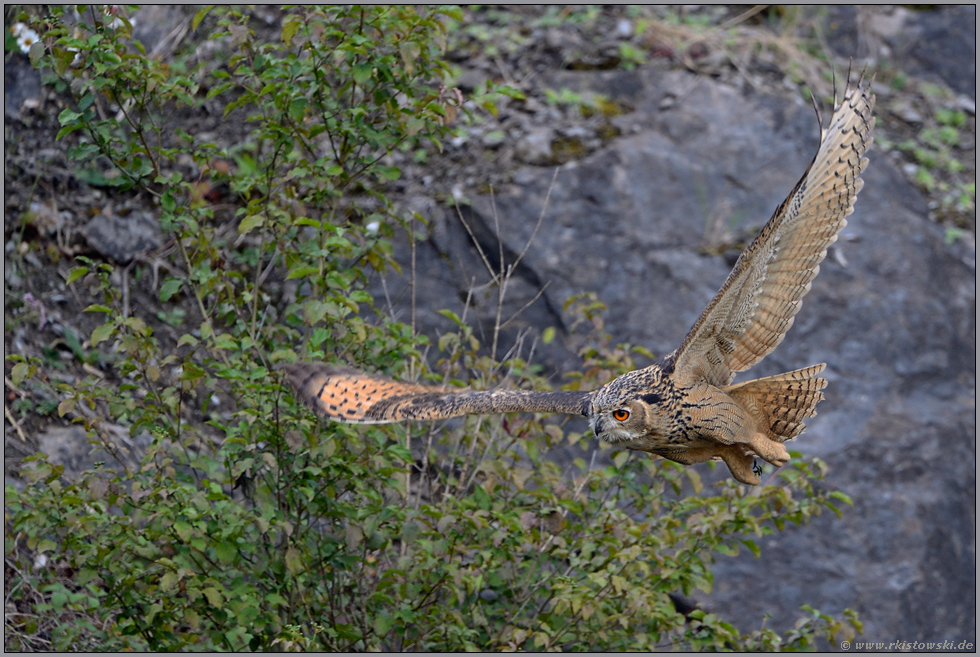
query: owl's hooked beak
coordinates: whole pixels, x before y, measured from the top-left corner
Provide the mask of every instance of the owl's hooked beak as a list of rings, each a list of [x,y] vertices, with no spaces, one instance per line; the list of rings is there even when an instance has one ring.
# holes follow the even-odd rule
[[[593,425],[593,430],[596,437],[598,437],[602,434],[604,430],[602,424],[602,418],[595,418]]]

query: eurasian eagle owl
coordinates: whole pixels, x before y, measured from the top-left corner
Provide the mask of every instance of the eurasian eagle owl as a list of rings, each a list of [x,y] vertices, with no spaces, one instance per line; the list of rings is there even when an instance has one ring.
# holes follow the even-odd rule
[[[825,364],[733,385],[734,376],[762,360],[783,340],[828,250],[851,214],[868,160],[865,155],[872,142],[874,96],[863,77],[855,84],[847,84],[809,168],[754,241],[742,252],[727,280],[693,326],[679,348],[651,366],[625,374],[594,391],[452,390],[395,381],[345,366],[316,363],[296,363],[285,370],[299,398],[323,416],[342,422],[373,423],[447,418],[461,415],[520,411],[580,414],[588,418],[597,437],[612,444],[650,452],[686,465],[719,458],[727,464],[736,479],[750,485],[761,481],[752,467],[755,454],[778,467],[790,459],[784,443],[803,432],[805,419],[813,416],[827,381],[819,376]]]

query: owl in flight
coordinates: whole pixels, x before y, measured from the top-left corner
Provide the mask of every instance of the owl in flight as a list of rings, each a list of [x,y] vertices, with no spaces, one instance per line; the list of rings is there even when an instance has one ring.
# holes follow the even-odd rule
[[[432,420],[471,414],[510,412],[566,413],[586,416],[597,438],[614,445],[650,452],[686,465],[721,458],[738,481],[755,486],[761,479],[752,469],[755,455],[779,467],[790,459],[784,443],[803,432],[805,419],[813,416],[827,381],[820,376],[825,364],[732,385],[734,376],[762,360],[783,340],[828,250],[845,224],[863,184],[860,176],[869,161],[865,155],[872,142],[874,95],[862,75],[855,86],[848,80],[841,102],[836,100],[830,125],[822,131],[819,148],[809,168],[754,241],[741,254],[723,286],[699,317],[679,348],[651,366],[628,373],[591,392],[505,390],[475,391],[402,383],[344,366],[301,362],[286,367],[287,377],[300,399],[321,415],[336,421],[367,424],[414,420]]]

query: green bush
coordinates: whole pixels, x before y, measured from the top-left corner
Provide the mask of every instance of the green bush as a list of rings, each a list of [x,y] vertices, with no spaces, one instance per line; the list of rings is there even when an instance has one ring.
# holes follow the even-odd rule
[[[200,12],[192,25],[216,55],[192,71],[190,54],[177,52],[168,64],[146,55],[123,16],[52,9],[49,15],[21,13],[41,37],[30,58],[72,103],[58,118],[79,172],[116,193],[152,194],[175,247],[158,291],[165,317],[188,328],[174,343],[156,335],[160,323],[149,308],[126,315],[109,264],[84,259],[67,280],[79,294],[99,295],[87,311],[105,316],[88,340],[108,364],[104,374],[59,384],[59,413],[85,426],[92,442],[119,456],[113,426],[153,438],[137,467],[105,462],[71,480],[40,454],[23,463],[26,491],[6,487],[5,558],[7,583],[6,648],[26,650],[471,650],[803,649],[860,625],[850,611],[846,623],[810,609],[796,629],[782,636],[764,628],[746,635],[711,613],[678,614],[668,595],[711,589],[714,556],[746,549],[761,556],[755,538],[804,521],[846,497],[819,489],[823,464],[798,458],[768,486],[752,491],[730,480],[706,489],[695,470],[624,451],[607,453],[586,436],[547,418],[526,415],[474,417],[446,428],[404,425],[365,429],[320,422],[285,391],[276,365],[301,359],[344,359],[397,375],[423,365],[411,327],[391,321],[371,321],[365,271],[392,267],[390,236],[413,219],[396,215],[385,185],[400,175],[386,157],[395,150],[439,149],[459,102],[443,88],[448,17],[462,20],[457,10],[370,6],[287,10],[277,35],[257,38],[246,13],[226,8]],[[634,366],[629,348],[608,346],[602,330],[601,303],[582,297],[569,311],[599,339],[583,352],[585,367],[568,385],[589,389]],[[498,386],[502,367],[521,386],[547,388],[526,362],[492,362],[464,325],[441,345],[451,365],[475,373],[471,385]],[[181,119],[216,101],[241,133],[234,148],[204,141]],[[15,385],[37,385],[59,374],[39,360],[11,355]],[[215,212],[201,187],[222,184],[234,194],[235,216]],[[546,457],[548,448],[568,444],[581,455],[567,472]],[[474,100],[492,110],[491,94]]]

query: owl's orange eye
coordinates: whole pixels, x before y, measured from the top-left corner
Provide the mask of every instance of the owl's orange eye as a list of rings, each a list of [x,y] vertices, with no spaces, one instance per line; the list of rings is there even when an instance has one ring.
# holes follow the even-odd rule
[[[612,413],[613,418],[618,421],[622,422],[628,419],[631,413],[626,409],[618,409]]]

